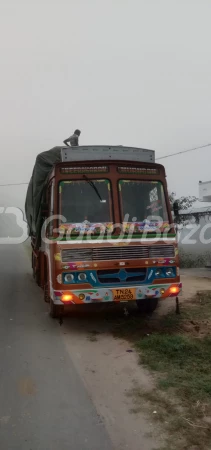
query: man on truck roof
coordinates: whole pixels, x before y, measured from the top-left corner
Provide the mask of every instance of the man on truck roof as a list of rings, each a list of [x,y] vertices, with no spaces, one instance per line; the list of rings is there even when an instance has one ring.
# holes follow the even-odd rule
[[[78,146],[79,144],[79,137],[81,133],[81,131],[77,129],[76,129],[73,134],[73,135],[70,136],[70,137],[63,141],[65,145],[70,146]]]

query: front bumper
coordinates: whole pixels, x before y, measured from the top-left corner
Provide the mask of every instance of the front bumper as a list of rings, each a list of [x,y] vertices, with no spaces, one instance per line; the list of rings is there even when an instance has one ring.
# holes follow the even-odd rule
[[[181,293],[182,287],[182,283],[170,283],[166,284],[155,284],[151,285],[131,286],[127,288],[119,286],[116,289],[112,288],[86,289],[67,289],[59,291],[55,290],[52,290],[52,299],[54,303],[58,305],[71,304],[86,304],[108,302],[124,302],[144,299],[145,298],[162,298],[173,297],[177,296]],[[72,298],[67,302],[62,302],[62,297],[65,293],[65,295],[69,294]],[[176,288],[178,289],[171,289]]]

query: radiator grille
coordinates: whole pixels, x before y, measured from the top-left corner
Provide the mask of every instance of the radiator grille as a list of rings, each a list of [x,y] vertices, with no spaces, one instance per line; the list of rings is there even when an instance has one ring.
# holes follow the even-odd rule
[[[148,258],[149,250],[150,249],[146,246],[123,246],[121,247],[94,248],[93,251],[93,260],[113,260],[122,259],[120,260],[129,259],[139,259]]]
[[[82,248],[84,249],[68,249],[62,250],[62,260],[63,262],[86,261],[91,261],[92,259],[92,250],[94,249],[88,249]]]
[[[123,269],[99,270],[97,271],[98,281],[102,284],[114,284],[125,283],[123,284],[130,283],[139,283],[144,281],[146,277],[147,272],[147,268],[133,268],[131,269]]]
[[[62,261],[65,262],[93,261],[108,260],[129,260],[149,258],[163,258],[168,257],[172,258],[175,256],[174,247],[173,245],[159,245],[147,246],[141,245],[143,246],[135,246],[105,247],[91,248],[73,249],[66,249],[62,250]]]
[[[153,246],[149,247],[149,257],[152,258],[169,257],[171,258],[175,256],[174,246],[172,245],[155,245],[157,246]]]

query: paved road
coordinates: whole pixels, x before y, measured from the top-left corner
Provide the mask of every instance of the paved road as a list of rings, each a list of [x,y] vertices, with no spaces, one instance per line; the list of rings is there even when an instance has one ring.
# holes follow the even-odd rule
[[[98,415],[70,358],[65,349],[61,336],[58,323],[49,318],[46,312],[47,308],[42,299],[42,293],[32,279],[28,255],[24,247],[20,245],[0,245],[0,387],[0,449],[7,450],[111,450],[112,446],[101,419]]]

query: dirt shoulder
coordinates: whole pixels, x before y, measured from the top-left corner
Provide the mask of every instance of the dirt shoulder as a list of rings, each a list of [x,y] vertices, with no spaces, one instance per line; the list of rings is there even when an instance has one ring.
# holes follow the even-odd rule
[[[181,297],[181,301],[188,299],[195,295],[196,291],[206,290],[210,290],[211,288],[211,273],[210,269],[209,271],[205,269],[192,269],[188,270],[183,270],[182,273],[181,278],[183,285],[183,293]]]
[[[136,310],[119,310],[88,313],[65,318],[64,324],[61,328],[61,334],[67,349],[99,413],[106,425],[116,450],[124,449],[137,450],[150,450],[161,447],[165,438],[159,430],[159,425],[154,421],[156,405],[149,401],[149,407],[146,414],[146,402],[141,395],[140,400],[143,407],[138,406],[138,412],[134,413],[135,408],[134,397],[131,393],[138,389],[138,392],[153,392],[156,384],[154,376],[151,371],[138,363],[138,354],[134,348],[133,343],[127,340],[131,329],[131,336],[138,322],[139,326],[136,332],[139,338],[148,334],[149,329],[146,325],[146,319],[140,316]],[[210,289],[210,279],[192,277],[184,275],[182,279],[183,283],[183,295],[180,300],[182,305],[195,295],[197,291]],[[161,303],[158,309],[148,321],[151,325],[175,309],[175,300],[170,299]]]

